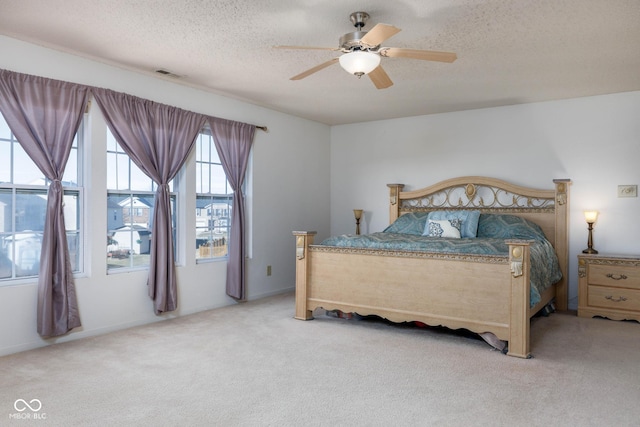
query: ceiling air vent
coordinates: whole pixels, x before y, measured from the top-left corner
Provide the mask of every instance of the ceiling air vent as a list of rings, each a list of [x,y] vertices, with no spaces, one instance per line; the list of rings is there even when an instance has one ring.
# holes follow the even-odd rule
[[[177,78],[181,78],[182,76],[175,74],[167,70],[163,69],[158,69],[154,71],[157,73],[168,77]]]

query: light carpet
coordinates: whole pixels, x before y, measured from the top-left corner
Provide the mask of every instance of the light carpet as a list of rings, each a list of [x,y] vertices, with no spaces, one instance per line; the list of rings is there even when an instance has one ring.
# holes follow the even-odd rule
[[[285,294],[153,324],[33,350],[0,358],[0,425],[105,426],[309,426],[332,425],[375,426],[640,426],[640,327],[638,323],[583,318],[561,313],[533,319],[531,329],[533,359],[526,360],[505,356],[481,340],[435,328],[410,327],[379,321],[339,319],[317,311],[314,321],[294,320],[294,294]]]

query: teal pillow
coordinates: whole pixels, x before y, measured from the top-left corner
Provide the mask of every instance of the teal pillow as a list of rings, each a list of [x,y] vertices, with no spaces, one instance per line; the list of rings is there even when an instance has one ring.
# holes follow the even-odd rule
[[[481,237],[507,239],[545,240],[546,238],[541,228],[535,223],[524,218],[508,214],[481,214],[478,227],[478,236]]]
[[[475,238],[477,235],[478,226],[480,215],[480,210],[443,210],[441,211],[434,211],[429,213],[428,220],[434,220],[438,221],[445,220],[458,220],[462,221],[461,230],[461,238]],[[429,230],[425,228],[422,234],[426,236],[429,235]]]
[[[416,235],[422,235],[427,220],[428,212],[419,212],[415,213],[411,212],[402,215],[386,228],[382,232],[411,234]]]

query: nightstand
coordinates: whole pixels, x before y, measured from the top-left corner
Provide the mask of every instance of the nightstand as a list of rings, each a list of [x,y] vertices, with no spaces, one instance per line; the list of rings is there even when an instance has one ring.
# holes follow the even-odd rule
[[[600,316],[615,320],[631,319],[640,321],[640,256],[620,255],[580,254],[578,258],[578,316],[585,317]]]

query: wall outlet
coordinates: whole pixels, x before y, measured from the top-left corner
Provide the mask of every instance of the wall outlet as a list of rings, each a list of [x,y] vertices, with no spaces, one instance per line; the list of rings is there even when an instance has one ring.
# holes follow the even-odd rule
[[[637,197],[637,185],[618,185],[618,197]]]
[[[266,272],[267,276],[271,276],[272,272],[272,267],[273,266],[269,265],[268,264]]]

